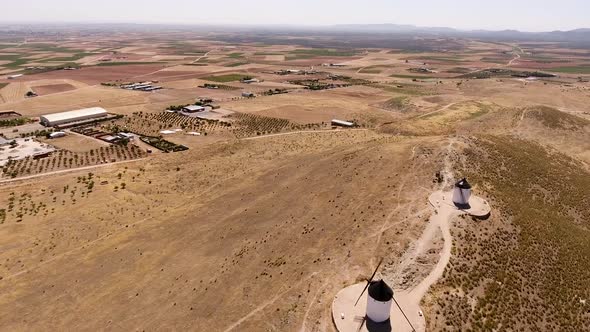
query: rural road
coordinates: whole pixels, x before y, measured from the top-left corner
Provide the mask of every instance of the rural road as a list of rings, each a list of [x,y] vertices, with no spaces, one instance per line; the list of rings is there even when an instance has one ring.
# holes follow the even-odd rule
[[[515,53],[515,57],[508,62],[507,66],[512,66],[514,62],[520,59],[521,57],[521,55],[517,53],[516,55]]]
[[[512,46],[514,49],[518,49],[518,53],[514,53],[515,57],[508,62],[507,66],[512,66],[514,62],[520,59],[521,59],[521,54],[525,53],[524,52],[521,47],[517,46]]]
[[[205,58],[213,51],[215,50],[211,50],[209,51],[203,55],[194,60],[192,63],[195,63],[199,61],[204,58]]]

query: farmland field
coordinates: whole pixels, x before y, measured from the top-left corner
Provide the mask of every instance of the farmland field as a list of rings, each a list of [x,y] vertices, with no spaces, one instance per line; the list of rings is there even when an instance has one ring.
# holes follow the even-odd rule
[[[237,74],[223,74],[225,75],[213,76],[209,76],[202,78],[205,80],[216,82],[224,83],[238,81],[246,77],[248,77],[247,75]]]

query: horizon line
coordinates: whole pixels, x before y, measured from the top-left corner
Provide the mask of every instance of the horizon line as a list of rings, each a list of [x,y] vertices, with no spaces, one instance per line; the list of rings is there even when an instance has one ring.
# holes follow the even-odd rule
[[[447,29],[454,30],[458,32],[476,32],[480,31],[493,32],[513,31],[523,33],[539,33],[562,32],[570,32],[580,30],[585,30],[590,28],[582,27],[566,29],[521,30],[516,28],[459,28],[448,26],[426,26],[402,23],[345,23],[323,24],[277,23],[260,24],[248,23],[231,23],[211,22],[197,23],[189,22],[149,21],[143,22],[139,21],[95,20],[84,21],[68,20],[50,20],[46,21],[42,20],[15,20],[13,21],[4,21],[0,22],[0,26],[15,25],[42,25],[46,24],[61,25],[66,25],[70,24],[77,25],[87,24],[104,25],[112,24],[123,25],[143,25],[178,26],[211,27],[280,27],[303,28],[329,28],[343,26],[347,26],[351,27],[358,26],[395,26],[419,29]]]

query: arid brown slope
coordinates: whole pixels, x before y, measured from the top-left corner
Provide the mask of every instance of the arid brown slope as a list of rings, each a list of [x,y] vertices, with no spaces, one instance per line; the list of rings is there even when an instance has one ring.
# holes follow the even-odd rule
[[[562,112],[556,109],[547,107],[529,107],[521,110],[515,115],[518,120],[518,123],[513,132],[520,137],[537,142],[544,145],[549,146],[561,152],[585,162],[590,166],[590,121],[580,117]]]

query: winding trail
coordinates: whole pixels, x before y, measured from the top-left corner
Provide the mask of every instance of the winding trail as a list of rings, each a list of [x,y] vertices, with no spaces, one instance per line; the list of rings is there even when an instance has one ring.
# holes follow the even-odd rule
[[[444,111],[457,104],[461,102],[453,102],[451,103],[446,105],[434,111],[429,112],[421,115],[416,118],[423,118],[431,115],[436,113]]]
[[[521,57],[522,56],[518,53],[516,53],[514,58],[509,61],[507,65],[508,66],[512,66],[514,62],[520,59]]]
[[[238,326],[251,317],[264,309],[268,306],[272,304],[282,297],[287,293],[300,284],[313,277],[319,273],[313,272],[305,278],[299,280],[297,283],[293,284],[293,287],[289,287],[285,290],[279,293],[274,297],[258,306],[247,314],[232,324],[223,331],[228,332],[233,330],[237,328]]]

